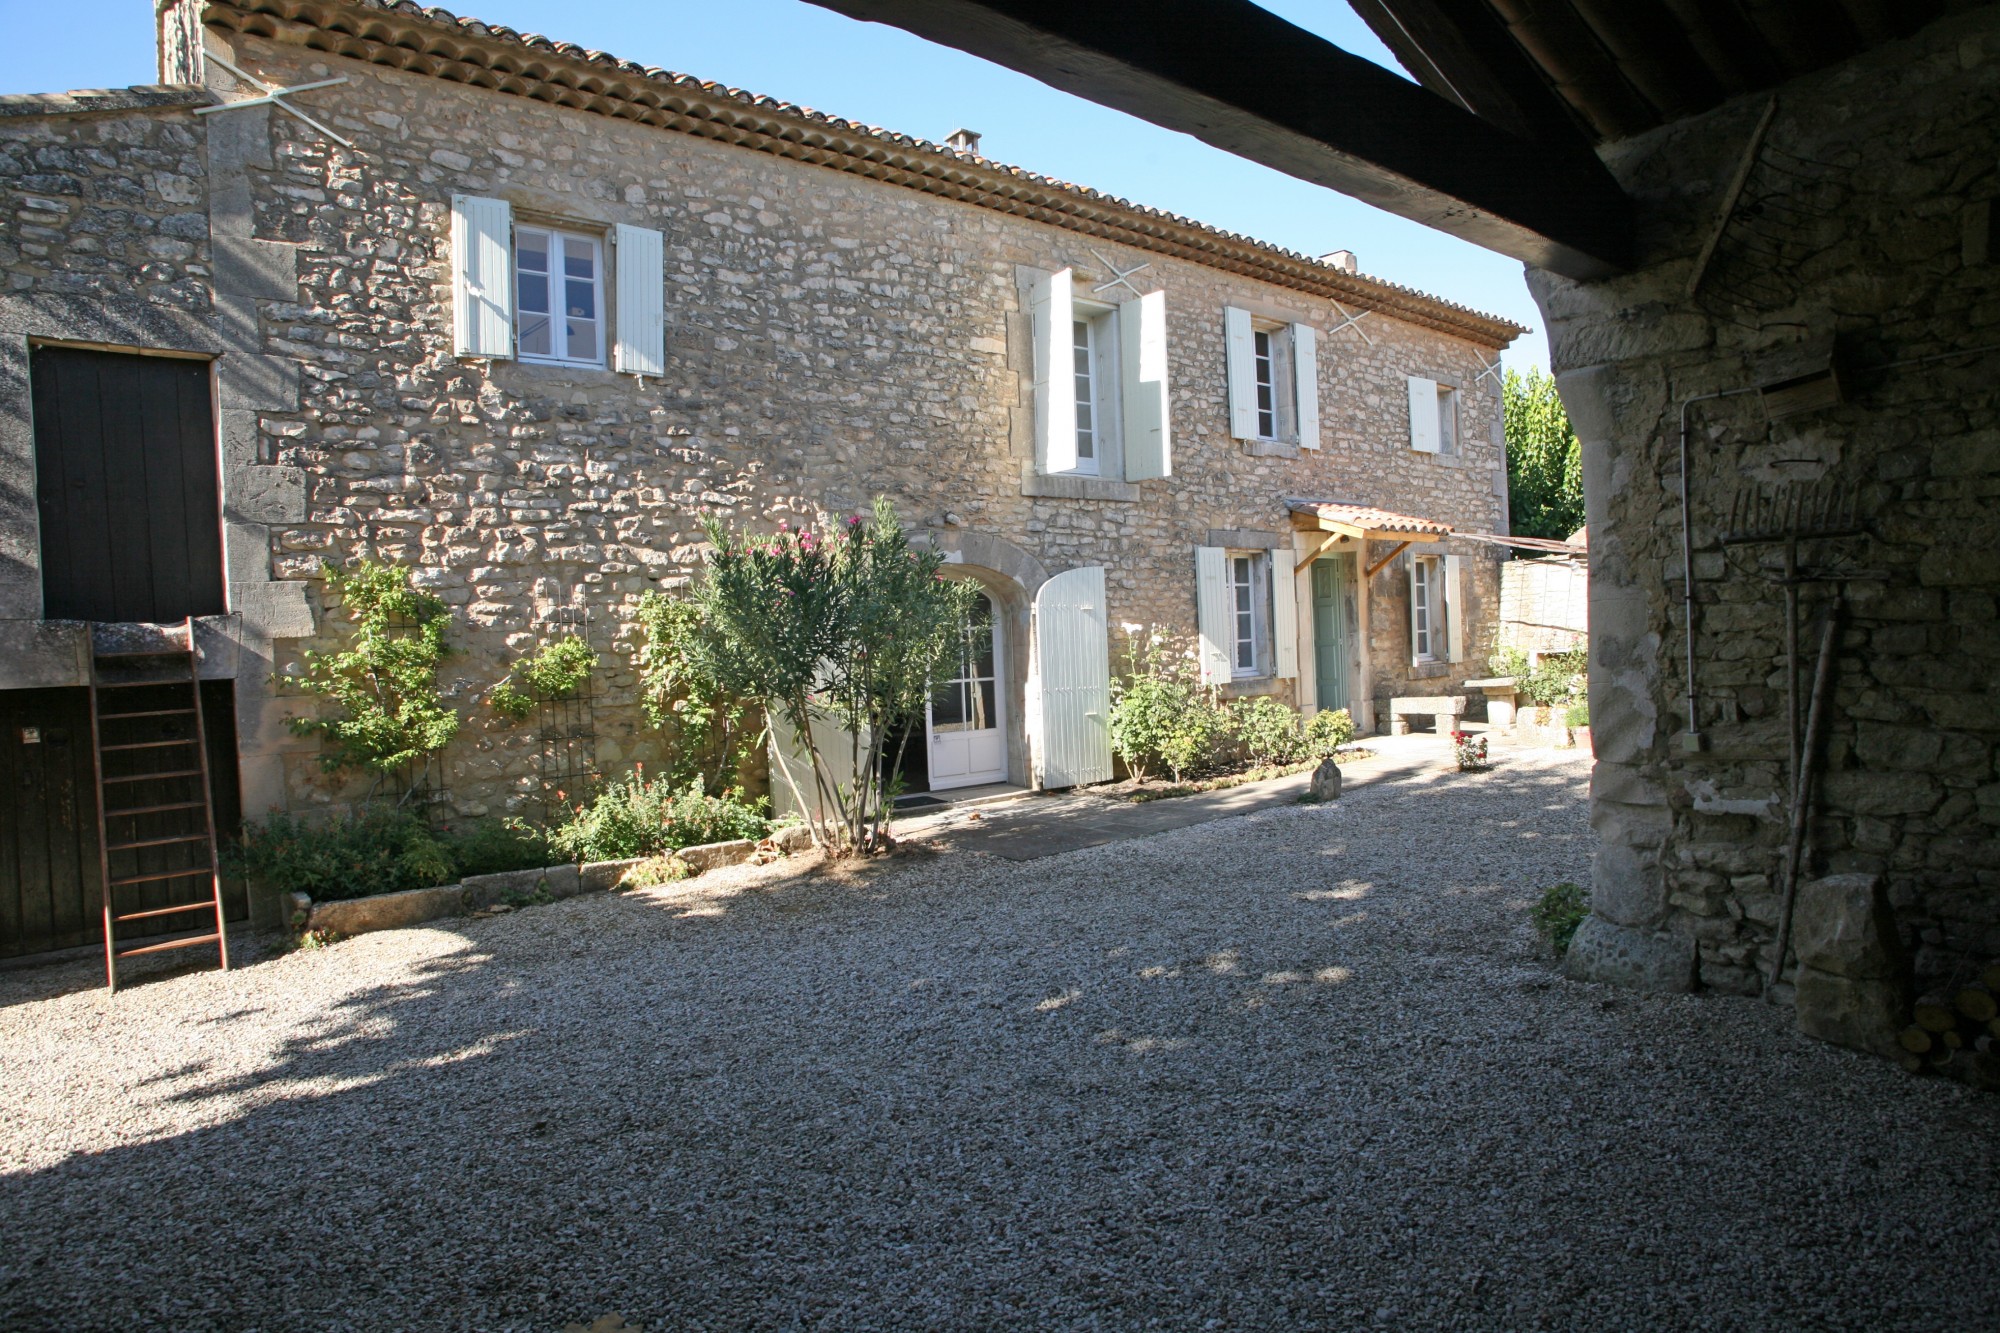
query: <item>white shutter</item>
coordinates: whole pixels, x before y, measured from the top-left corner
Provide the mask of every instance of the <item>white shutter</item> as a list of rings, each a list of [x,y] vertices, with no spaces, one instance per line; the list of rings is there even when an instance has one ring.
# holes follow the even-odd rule
[[[1225,331],[1229,410],[1232,436],[1239,439],[1257,439],[1259,421],[1256,398],[1255,348],[1251,314],[1247,311],[1227,306],[1225,310]]]
[[[1053,788],[1108,781],[1112,775],[1112,755],[1109,731],[1110,681],[1104,568],[1084,567],[1057,574],[1041,586],[1034,598],[1035,653],[1030,736],[1039,786]]]
[[[1316,363],[1316,331],[1311,325],[1294,324],[1290,330],[1294,361],[1293,378],[1296,395],[1295,419],[1297,423],[1299,443],[1302,448],[1317,450],[1320,446],[1319,391]]]
[[[1417,558],[1413,555],[1408,557],[1409,599],[1409,615],[1411,658],[1413,664],[1421,660],[1418,627],[1418,583],[1420,578]],[[1436,623],[1433,614],[1432,623]]]
[[[1463,576],[1462,560],[1460,556],[1447,554],[1443,559],[1442,602],[1445,609],[1445,621],[1450,660],[1455,663],[1463,661],[1465,656],[1462,614],[1465,603],[1462,580]]]
[[[1279,678],[1296,678],[1299,674],[1299,662],[1297,616],[1297,576],[1293,573],[1289,550],[1273,549],[1269,554],[1272,588],[1272,632],[1274,644],[1274,675]]]
[[[1068,268],[1035,281],[1030,300],[1034,364],[1035,440],[1038,471],[1047,474],[1075,471],[1077,464],[1075,381],[1073,360],[1074,322],[1072,273]]]
[[[1414,376],[1408,378],[1411,449],[1436,454],[1440,447],[1437,384],[1432,380]]]
[[[816,816],[821,819],[833,818],[838,812],[823,807],[804,739],[781,719],[773,717],[767,729],[768,762],[774,811],[778,815]],[[856,733],[850,732],[829,714],[815,708],[808,715],[812,739],[825,766],[827,778],[837,785],[853,786],[857,776],[854,765],[857,752],[864,758],[871,744],[867,732],[862,732],[856,746]],[[795,781],[801,790],[794,792],[792,785]]]
[[[1196,547],[1198,653],[1201,682],[1205,684],[1226,684],[1232,677],[1234,616],[1226,550],[1218,547]]]
[[[1156,291],[1120,305],[1121,385],[1125,479],[1131,482],[1172,476],[1165,304],[1164,292]]]
[[[511,358],[514,352],[511,256],[511,206],[504,200],[454,194],[452,204],[451,233],[455,354],[462,357]]]
[[[614,369],[622,373],[656,376],[664,375],[664,237],[660,231],[620,224],[615,228],[616,291]]]

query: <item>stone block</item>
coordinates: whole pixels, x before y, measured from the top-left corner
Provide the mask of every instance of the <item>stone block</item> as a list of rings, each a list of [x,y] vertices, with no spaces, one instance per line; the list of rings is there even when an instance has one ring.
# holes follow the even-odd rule
[[[1793,941],[1800,963],[1819,972],[1859,980],[1893,980],[1907,976],[1908,962],[1885,890],[1876,875],[1848,874],[1825,877],[1800,884],[1793,917]]]
[[[250,465],[234,467],[227,476],[225,486],[225,514],[232,519],[249,523],[274,524],[304,521],[307,510],[306,477],[301,468],[283,465]]]
[[[629,858],[620,860],[586,863],[579,868],[579,879],[582,892],[598,892],[616,889],[627,871],[647,858]]]
[[[464,915],[469,908],[463,887],[455,884],[345,900],[314,903],[307,924],[308,929],[348,936],[388,929],[407,927],[442,918]]]
[[[1638,990],[1665,992],[1685,992],[1694,989],[1696,974],[1695,942],[1690,938],[1622,926],[1593,914],[1579,927],[1565,958],[1565,972],[1574,979],[1603,982]]]
[[[1827,775],[1823,784],[1824,799],[1830,808],[1842,812],[1868,816],[1923,815],[1934,809],[1942,798],[1942,790],[1935,780],[1926,776],[1906,773],[1888,774],[1863,770],[1851,770]]]
[[[811,831],[805,824],[794,824],[775,830],[770,836],[770,840],[780,851],[790,854],[802,852],[810,849],[812,845]]]
[[[211,237],[214,263],[214,281],[217,292],[269,300],[292,301],[298,299],[297,247],[291,244],[234,236],[219,231]]]
[[[473,909],[488,907],[512,897],[531,897],[542,891],[552,898],[565,898],[575,896],[583,891],[579,868],[572,864],[465,877],[461,885],[467,906]]]
[[[758,845],[752,840],[740,839],[682,848],[675,855],[697,872],[738,864],[746,861]]]
[[[1321,762],[1312,773],[1308,790],[1309,798],[1315,802],[1324,802],[1337,799],[1341,795],[1342,779],[1340,769],[1336,761],[1330,758]]]
[[[268,639],[307,638],[315,632],[314,619],[306,594],[306,584],[298,581],[264,582],[232,583],[230,590],[231,603],[238,611],[246,629]]]
[[[1892,1056],[1899,1054],[1898,1034],[1908,1021],[1909,997],[1906,985],[1899,980],[1869,979],[1840,976],[1801,965],[1794,978],[1794,999],[1799,1029],[1806,1034],[1834,1044],[1879,1055]]]

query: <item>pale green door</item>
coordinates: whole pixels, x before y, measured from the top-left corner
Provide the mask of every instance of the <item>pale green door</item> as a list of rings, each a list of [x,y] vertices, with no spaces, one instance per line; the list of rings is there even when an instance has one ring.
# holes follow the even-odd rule
[[[1359,633],[1352,554],[1343,554],[1316,560],[1312,567],[1312,582],[1317,701],[1320,708],[1351,708],[1351,691],[1355,669],[1355,646]]]

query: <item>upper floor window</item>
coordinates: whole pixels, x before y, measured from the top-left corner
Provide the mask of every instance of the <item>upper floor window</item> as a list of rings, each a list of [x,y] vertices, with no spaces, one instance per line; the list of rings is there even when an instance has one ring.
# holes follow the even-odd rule
[[[511,204],[503,199],[454,194],[451,218],[452,298],[455,355],[492,360],[510,359],[575,367],[602,367],[643,377],[664,375],[664,233],[623,223],[599,230],[572,229],[537,223],[515,224]],[[616,322],[610,320],[607,297],[615,292]]]
[[[1408,396],[1410,415],[1410,446],[1413,451],[1447,455],[1458,453],[1461,434],[1459,416],[1460,391],[1455,387],[1422,377],[1408,377]]]
[[[1046,476],[1073,476],[1125,482],[1169,476],[1171,472],[1168,420],[1165,296],[1157,291],[1114,306],[1076,296],[1071,269],[1038,277],[1028,294],[1033,342],[1035,474]]]
[[[522,360],[581,365],[603,364],[602,313],[602,242],[594,236],[560,230],[522,226],[515,231],[517,352]]]
[[[1237,439],[1319,448],[1318,381],[1316,366],[1316,330],[1307,324],[1289,324],[1256,316],[1246,310],[1225,307],[1225,335],[1231,432]]]

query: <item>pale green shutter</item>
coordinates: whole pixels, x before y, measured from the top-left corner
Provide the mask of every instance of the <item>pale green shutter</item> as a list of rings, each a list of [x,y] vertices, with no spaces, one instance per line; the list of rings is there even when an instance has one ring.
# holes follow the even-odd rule
[[[1463,618],[1464,605],[1462,556],[1446,555],[1442,562],[1443,602],[1449,658],[1454,663],[1463,661],[1465,656]]]
[[[1059,573],[1041,586],[1034,598],[1034,673],[1030,713],[1030,739],[1038,785],[1049,789],[1110,780],[1113,759],[1109,733],[1110,681],[1104,568],[1084,567]]]
[[[514,354],[511,237],[511,206],[504,200],[454,194],[452,201],[451,234],[455,354],[462,357],[511,358]]]
[[[659,231],[621,224],[615,228],[616,289],[614,370],[647,377],[664,375],[664,235]]]
[[[1294,365],[1294,382],[1296,398],[1296,419],[1300,447],[1316,450],[1320,448],[1319,388],[1316,364],[1316,331],[1311,325],[1295,324],[1291,328]]]
[[[1206,684],[1225,684],[1233,675],[1233,632],[1234,620],[1226,550],[1218,547],[1196,547],[1198,655],[1201,681]]]
[[[1272,632],[1274,644],[1274,675],[1279,678],[1297,678],[1299,673],[1297,598],[1299,581],[1293,571],[1289,550],[1274,549],[1269,553],[1272,602]]]
[[[1121,405],[1126,480],[1131,482],[1172,476],[1165,293],[1157,291],[1120,305],[1121,379]]]
[[[1072,273],[1068,268],[1036,280],[1031,293],[1030,306],[1033,339],[1036,467],[1042,473],[1074,472],[1078,464],[1074,363],[1074,315]]]
[[[1225,341],[1228,399],[1232,437],[1240,439],[1259,439],[1259,427],[1256,392],[1254,332],[1250,312],[1228,306],[1225,310]]]
[[[1437,453],[1440,447],[1439,410],[1436,382],[1425,377],[1408,377],[1408,393],[1411,449],[1418,452]]]

